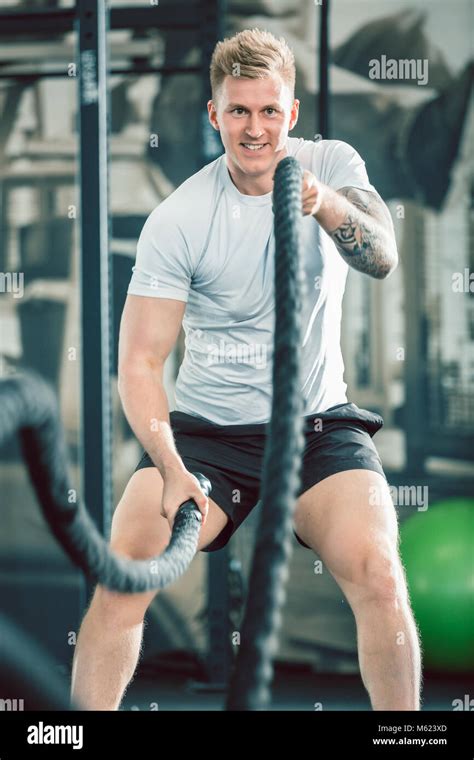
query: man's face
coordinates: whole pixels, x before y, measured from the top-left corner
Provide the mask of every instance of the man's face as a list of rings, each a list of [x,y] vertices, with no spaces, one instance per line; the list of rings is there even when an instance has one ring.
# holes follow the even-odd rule
[[[214,127],[220,131],[222,142],[226,152],[229,168],[237,179],[250,180],[255,179],[259,185],[268,177],[272,177],[277,164],[286,154],[286,142],[288,133],[297,123],[299,100],[292,101],[290,90],[278,74],[273,74],[263,79],[252,79],[241,77],[226,76],[219,93],[216,105],[212,100],[208,102],[209,119]]]

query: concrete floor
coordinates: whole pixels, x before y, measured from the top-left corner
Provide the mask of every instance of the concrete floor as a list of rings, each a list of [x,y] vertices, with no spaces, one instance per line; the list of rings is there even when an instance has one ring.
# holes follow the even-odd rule
[[[272,710],[311,711],[318,709],[325,711],[364,711],[371,710],[369,699],[359,676],[315,673],[308,669],[279,666],[276,671],[273,689]],[[195,681],[186,674],[163,670],[153,675],[138,672],[135,679],[129,687],[121,706],[121,710],[163,710],[220,711],[224,708],[225,696],[222,692],[210,692],[193,688]],[[453,699],[463,699],[465,694],[474,694],[474,674],[454,676],[425,674],[422,711],[453,711]]]

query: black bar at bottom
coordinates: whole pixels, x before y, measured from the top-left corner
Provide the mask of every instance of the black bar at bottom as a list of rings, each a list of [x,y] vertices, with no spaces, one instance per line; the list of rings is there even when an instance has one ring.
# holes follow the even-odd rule
[[[435,711],[423,713],[392,711],[297,711],[290,700],[286,708],[260,713],[258,717],[249,712],[229,713],[203,709],[201,695],[196,698],[196,710],[162,709],[162,702],[154,703],[151,709],[112,712],[2,712],[0,720],[0,749],[2,759],[25,757],[44,758],[74,756],[74,748],[81,750],[77,754],[82,758],[96,758],[99,749],[111,757],[129,750],[137,754],[137,736],[142,747],[151,746],[157,741],[157,731],[165,731],[175,737],[180,750],[196,750],[196,736],[215,736],[216,724],[229,730],[228,743],[234,751],[249,752],[249,734],[258,722],[259,729],[265,732],[265,753],[281,750],[282,739],[290,729],[294,737],[314,736],[315,746],[326,748],[336,755],[347,752],[346,756],[379,757],[453,758],[466,759],[472,757],[472,716],[468,709],[448,712]]]

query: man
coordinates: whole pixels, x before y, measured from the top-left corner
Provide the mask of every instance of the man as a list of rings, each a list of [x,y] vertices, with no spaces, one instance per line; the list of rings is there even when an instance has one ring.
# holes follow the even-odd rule
[[[297,540],[317,553],[344,593],[356,618],[361,672],[374,709],[419,710],[420,652],[397,546],[397,521],[381,463],[371,438],[384,422],[376,415],[347,402],[340,343],[341,305],[348,265],[372,277],[385,278],[397,265],[397,250],[390,215],[368,179],[362,159],[348,144],[335,141],[314,142],[287,137],[297,122],[299,101],[294,99],[295,59],[285,42],[257,29],[245,31],[216,45],[211,65],[212,100],[208,102],[209,121],[220,134],[226,153],[187,180],[151,213],[142,231],[121,325],[119,356],[119,391],[126,415],[145,451],[114,514],[110,548],[128,557],[146,559],[162,552],[167,545],[178,505],[194,497],[203,515],[198,549],[211,552],[223,546],[257,502],[265,436],[271,405],[271,369],[274,317],[274,250],[272,196],[274,169],[284,156],[293,154],[305,170],[302,188],[302,246],[309,293],[304,316],[302,393],[305,401],[305,446],[302,483],[294,517]],[[156,592],[126,596],[98,586],[80,631],[73,666],[73,697],[87,709],[117,710],[138,662],[144,615]],[[163,384],[163,366],[184,324],[187,347],[176,385],[176,411],[170,414]],[[212,498],[205,498],[192,472],[203,472],[213,484]]]

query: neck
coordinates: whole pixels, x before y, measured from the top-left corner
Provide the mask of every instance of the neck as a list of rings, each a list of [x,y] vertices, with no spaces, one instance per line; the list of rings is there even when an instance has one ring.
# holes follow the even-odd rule
[[[252,196],[259,196],[264,195],[272,191],[273,187],[273,182],[271,174],[264,175],[259,177],[250,177],[228,166],[229,175],[233,183],[241,194]]]
[[[267,194],[273,191],[274,184],[273,179],[274,174],[277,164],[288,154],[285,148],[276,155],[276,160],[274,164],[268,172],[259,176],[254,177],[244,173],[240,168],[231,162],[226,155],[226,162],[229,174],[232,181],[241,194],[252,196],[258,196]]]

